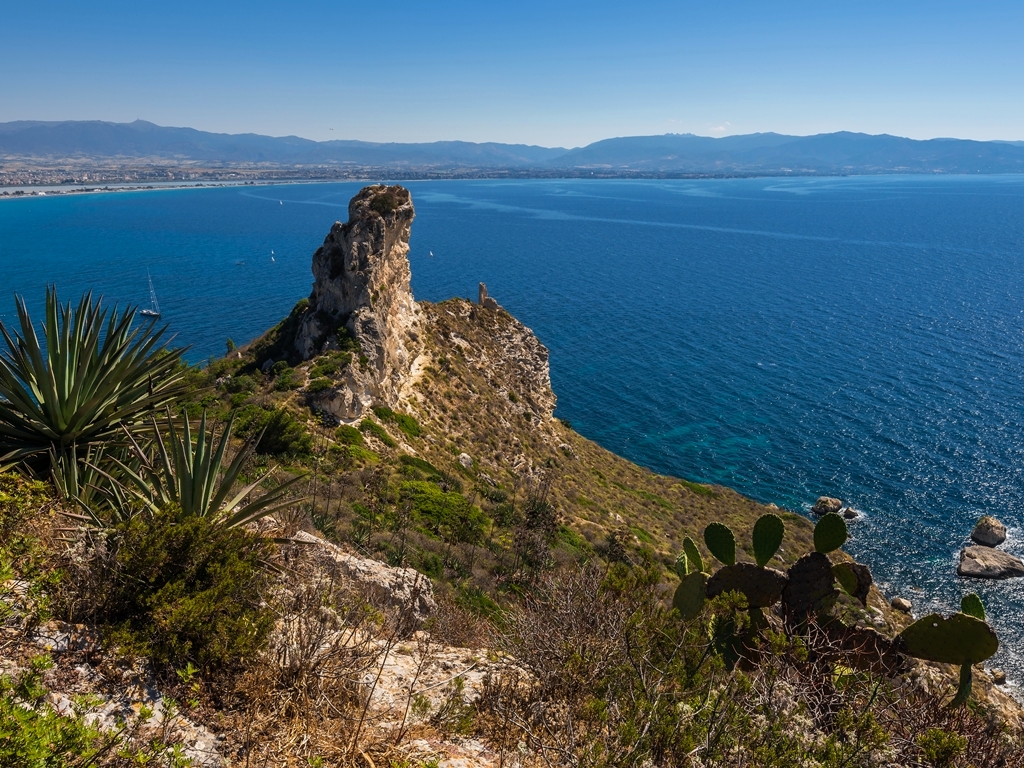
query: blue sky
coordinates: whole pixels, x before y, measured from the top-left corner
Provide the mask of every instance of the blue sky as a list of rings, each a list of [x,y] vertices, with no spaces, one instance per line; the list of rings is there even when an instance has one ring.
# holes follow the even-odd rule
[[[216,131],[384,141],[472,140],[576,146],[611,136],[688,132],[716,136],[763,131],[803,134],[845,130],[927,137],[1024,140],[1024,3],[992,2],[588,2],[306,2],[62,2],[6,0],[0,13],[0,121],[23,119],[144,120]]]

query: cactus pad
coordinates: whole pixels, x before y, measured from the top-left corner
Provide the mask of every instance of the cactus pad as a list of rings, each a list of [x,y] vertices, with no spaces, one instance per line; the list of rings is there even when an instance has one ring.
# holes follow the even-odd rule
[[[935,612],[920,619],[899,633],[908,654],[923,660],[962,665],[979,663],[991,657],[998,650],[999,644],[995,631],[985,622],[964,613],[957,613],[946,619]]]
[[[702,556],[693,539],[688,536],[683,540],[683,551],[688,561],[691,570],[700,572],[705,570]]]
[[[979,596],[974,593],[969,593],[962,598],[961,603],[961,612],[974,617],[982,621],[986,621],[986,615],[984,606]]]
[[[777,552],[783,540],[785,529],[784,523],[778,515],[772,514],[765,514],[756,521],[753,530],[753,545],[755,560],[758,566],[765,566]]]
[[[731,529],[722,523],[712,522],[705,528],[704,535],[705,544],[712,555],[724,564],[728,566],[734,565],[736,561],[735,550],[735,538]]]
[[[699,571],[689,573],[683,578],[675,593],[673,600],[673,606],[679,610],[682,618],[686,620],[692,619],[698,615],[703,607],[706,597],[707,575]]]
[[[852,596],[855,594],[859,586],[857,577],[847,563],[839,563],[832,566],[832,572],[839,584],[846,593]]]
[[[823,516],[816,525],[814,531],[814,544],[816,552],[826,554],[838,549],[846,542],[848,535],[847,527],[844,519],[836,513],[830,513]]]
[[[784,588],[782,598],[786,608],[791,615],[798,617],[805,615],[811,611],[817,611],[827,607],[838,593],[834,586],[835,581],[829,560],[825,555],[815,552],[803,556],[788,570],[788,582]]]
[[[749,608],[764,608],[772,606],[780,599],[787,580],[785,575],[778,570],[760,567],[749,563],[742,563],[730,566],[726,566],[717,571],[707,582],[707,597],[714,597],[725,592],[735,591],[745,595]]]
[[[687,554],[684,551],[679,554],[676,559],[674,565],[674,570],[680,579],[684,578],[690,571]]]

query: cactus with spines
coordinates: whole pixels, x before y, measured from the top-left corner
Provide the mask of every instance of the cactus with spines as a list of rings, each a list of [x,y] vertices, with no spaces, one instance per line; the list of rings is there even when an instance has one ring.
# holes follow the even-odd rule
[[[721,623],[715,629],[715,645],[731,667],[739,657],[739,648],[747,646],[747,635],[756,633],[765,623],[763,610],[782,600],[792,616],[800,617],[828,606],[837,594],[836,583],[846,592],[865,603],[871,579],[866,567],[848,563],[832,564],[827,556],[847,543],[848,531],[845,519],[831,512],[820,519],[814,529],[814,551],[803,556],[784,574],[766,567],[781,545],[785,532],[784,522],[775,514],[764,514],[754,525],[752,540],[755,563],[736,563],[736,537],[729,527],[719,522],[709,523],[704,532],[704,542],[710,553],[724,565],[711,577],[705,570],[704,561],[695,542],[687,536],[676,562],[676,570],[681,580],[672,602],[686,621],[699,615],[707,599],[729,591],[741,592],[746,598],[751,620],[746,634],[736,635],[735,619]],[[973,592],[961,598],[961,611],[947,618],[934,614],[924,617],[905,629],[899,636],[906,654],[926,660],[960,665],[960,684],[950,706],[962,706],[969,698],[973,686],[972,665],[989,659],[998,649],[998,638],[986,619],[984,604]]]
[[[779,516],[774,514],[764,514],[755,523],[752,534],[752,543],[757,567],[765,567],[781,546],[785,531],[785,524]]]
[[[708,574],[703,572],[704,567],[703,560],[695,543],[690,537],[685,537],[683,544],[683,550],[678,557],[675,564],[680,581],[673,598],[673,606],[679,610],[681,617],[685,620],[693,619],[699,614],[703,607],[707,597],[706,590]]]
[[[690,570],[697,571],[705,571],[703,559],[696,544],[688,535],[683,542],[683,553],[688,560]]]
[[[765,567],[778,550],[784,537],[785,527],[781,518],[773,514],[765,514],[756,521],[753,531],[752,540],[756,564],[735,562],[735,537],[731,529],[720,523],[712,523],[704,530],[705,542],[712,554],[725,564],[708,580],[707,595],[713,597],[726,591],[736,591],[744,594],[751,610],[755,613],[778,602],[787,579],[780,571]]]
[[[899,636],[907,653],[922,660],[961,665],[960,678],[958,690],[950,703],[951,708],[964,704],[971,694],[973,682],[972,666],[988,659],[997,652],[999,645],[998,638],[994,630],[984,619],[984,607],[977,595],[971,594],[964,597],[961,604],[965,610],[944,618],[935,612],[918,620],[902,631]]]
[[[735,537],[732,531],[727,525],[717,522],[712,522],[705,528],[704,537],[705,544],[713,556],[727,566],[735,565],[736,551]]]
[[[982,621],[986,621],[986,615],[984,606],[979,596],[975,593],[969,593],[961,598],[961,612],[974,617]]]
[[[815,526],[813,535],[815,551],[800,558],[788,571],[788,582],[783,594],[783,600],[791,616],[801,617],[812,611],[818,611],[829,606],[838,594],[834,584],[838,580],[843,589],[854,596],[860,589],[859,581],[852,569],[832,567],[827,555],[841,547],[849,537],[845,520],[838,514],[830,513],[823,516]]]
[[[841,515],[834,513],[828,513],[820,518],[814,529],[814,541],[815,551],[824,555],[841,548],[848,538],[848,531],[846,523]]]

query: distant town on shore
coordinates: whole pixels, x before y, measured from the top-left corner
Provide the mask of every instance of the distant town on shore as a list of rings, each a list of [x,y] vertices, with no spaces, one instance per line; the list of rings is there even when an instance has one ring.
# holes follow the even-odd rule
[[[1024,141],[918,140],[893,136],[842,132],[805,136],[762,133],[715,138],[684,134],[611,138],[573,149],[514,144],[444,141],[428,143],[379,143],[347,140],[318,142],[293,136],[273,137],[250,134],[218,134],[187,128],[162,127],[140,120],[130,123],[86,121],[0,123],[0,187],[130,184],[227,183],[321,180],[488,178],[669,178],[889,174],[995,174],[1024,172]]]

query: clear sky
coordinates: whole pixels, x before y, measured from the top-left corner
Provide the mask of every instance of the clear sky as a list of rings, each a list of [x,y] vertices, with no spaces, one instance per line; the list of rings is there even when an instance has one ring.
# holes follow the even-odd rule
[[[289,2],[285,1],[69,2],[0,0],[0,120],[137,119],[214,131],[382,141],[470,140],[577,146],[612,136],[687,132],[715,136],[762,131],[802,134],[848,130],[909,136],[1024,140],[1024,2],[765,2],[686,2],[521,0],[517,2]]]

